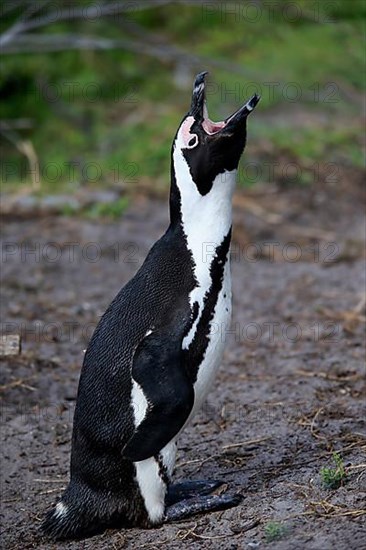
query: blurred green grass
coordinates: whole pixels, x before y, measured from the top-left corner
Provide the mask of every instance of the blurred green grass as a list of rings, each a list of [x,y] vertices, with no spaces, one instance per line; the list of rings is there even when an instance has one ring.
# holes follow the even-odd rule
[[[231,113],[256,89],[262,93],[262,100],[249,124],[248,148],[243,163],[251,160],[260,163],[263,154],[275,160],[279,153],[303,166],[305,171],[300,183],[312,183],[307,171],[313,161],[330,162],[357,167],[363,166],[360,114],[361,95],[365,88],[362,43],[366,4],[361,0],[325,2],[298,0],[295,4],[304,16],[291,23],[289,13],[284,11],[285,2],[279,3],[281,10],[261,9],[261,16],[254,21],[255,12],[228,14],[217,8],[208,10],[197,1],[197,6],[168,6],[135,12],[131,16],[135,24],[205,60],[195,68],[184,66],[184,60],[164,62],[149,56],[121,51],[72,51],[38,54],[17,54],[4,56],[0,74],[1,118],[7,120],[28,119],[32,127],[18,131],[19,139],[31,141],[40,165],[42,192],[74,191],[80,186],[98,187],[116,185],[132,188],[139,182],[161,188],[168,187],[171,142],[179,122],[189,107],[191,79],[196,72],[207,68],[211,71],[208,102],[211,119],[221,119]],[[2,136],[1,149],[4,191],[15,190],[30,181],[26,159],[11,141]],[[118,20],[101,19],[94,22],[82,21],[72,23],[74,32],[121,38]],[[59,22],[45,30],[52,33],[69,32],[71,22]],[[249,184],[244,171],[240,171],[239,182],[244,185]]]

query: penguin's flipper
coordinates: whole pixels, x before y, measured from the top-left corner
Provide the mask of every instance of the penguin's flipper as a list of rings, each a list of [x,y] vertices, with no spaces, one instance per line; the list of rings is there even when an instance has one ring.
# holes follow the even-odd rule
[[[176,436],[186,421],[192,409],[194,401],[194,391],[193,386],[182,363],[181,352],[181,337],[173,332],[168,330],[153,332],[143,340],[137,349],[133,360],[132,375],[133,379],[140,387],[147,401],[148,405],[145,415],[132,437],[127,443],[122,452],[124,457],[134,462],[141,461],[158,454],[160,450]]]

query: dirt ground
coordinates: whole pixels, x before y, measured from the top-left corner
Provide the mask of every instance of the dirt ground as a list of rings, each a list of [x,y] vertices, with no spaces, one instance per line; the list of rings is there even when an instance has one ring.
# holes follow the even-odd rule
[[[111,530],[85,541],[55,544],[38,535],[40,520],[67,483],[73,411],[83,353],[97,320],[120,287],[137,271],[149,248],[167,226],[167,205],[151,198],[138,197],[120,222],[90,221],[80,218],[8,214],[3,228],[2,333],[22,333],[22,354],[2,359],[2,548],[79,549],[160,548],[276,549],[343,550],[366,548],[366,479],[365,376],[364,351],[365,293],[363,193],[360,178],[349,175],[343,185],[285,190],[270,186],[244,194],[238,193],[235,200],[235,238],[232,257],[234,306],[232,333],[222,335],[228,341],[222,368],[205,406],[180,439],[175,479],[222,479],[229,489],[245,495],[240,507],[151,530]],[[347,473],[341,487],[331,490],[323,486],[320,468],[333,465],[332,453],[336,450],[342,456]],[[273,522],[282,526],[275,538]]]

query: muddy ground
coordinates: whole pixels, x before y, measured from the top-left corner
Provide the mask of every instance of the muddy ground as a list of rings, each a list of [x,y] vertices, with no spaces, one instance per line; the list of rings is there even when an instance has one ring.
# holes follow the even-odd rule
[[[352,176],[342,185],[280,191],[272,186],[235,196],[236,231],[232,257],[234,305],[232,333],[224,335],[228,342],[222,368],[204,408],[180,439],[175,478],[217,478],[226,482],[228,489],[242,493],[245,497],[240,507],[151,530],[110,530],[87,541],[54,544],[39,535],[38,528],[43,515],[60,494],[67,481],[72,421],[78,377],[84,351],[95,323],[117,291],[137,271],[153,241],[163,232],[168,220],[166,204],[152,199],[138,197],[119,223],[58,216],[7,215],[3,229],[2,310],[2,333],[22,333],[22,355],[2,359],[3,467],[2,548],[76,549],[159,548],[279,549],[340,550],[366,548],[366,460],[364,334],[365,311],[364,226],[361,181]],[[324,488],[320,468],[333,465],[332,453],[336,450],[342,456],[347,473],[338,489]]]

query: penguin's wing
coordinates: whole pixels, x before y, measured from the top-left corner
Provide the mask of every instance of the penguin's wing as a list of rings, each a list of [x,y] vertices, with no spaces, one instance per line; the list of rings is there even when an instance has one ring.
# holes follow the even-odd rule
[[[134,462],[144,460],[155,455],[180,431],[187,419],[192,409],[194,400],[194,391],[193,386],[182,363],[182,351],[181,346],[182,338],[168,330],[153,332],[143,340],[136,350],[133,362],[132,373],[133,380],[139,385],[148,403],[145,415],[135,432],[122,451],[124,457]]]

